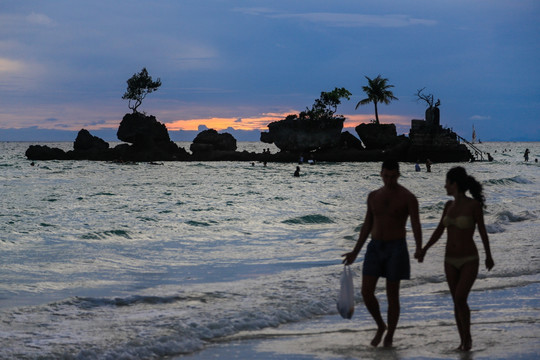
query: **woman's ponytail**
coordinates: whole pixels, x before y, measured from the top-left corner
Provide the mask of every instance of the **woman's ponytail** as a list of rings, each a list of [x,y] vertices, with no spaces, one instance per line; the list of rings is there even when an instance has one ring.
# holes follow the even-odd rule
[[[483,186],[473,177],[469,175],[468,176],[467,181],[468,185],[468,189],[473,197],[475,199],[480,202],[483,207],[485,207],[485,198],[483,194]]]
[[[447,175],[447,179],[452,183],[456,183],[460,191],[465,192],[469,190],[474,199],[480,202],[483,207],[485,207],[485,198],[483,194],[483,188],[481,184],[473,177],[467,174],[465,168],[459,166],[453,168],[448,171]]]

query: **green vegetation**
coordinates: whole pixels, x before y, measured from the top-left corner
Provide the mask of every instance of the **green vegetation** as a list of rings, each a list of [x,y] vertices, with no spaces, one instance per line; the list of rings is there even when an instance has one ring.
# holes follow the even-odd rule
[[[134,74],[131,78],[127,80],[127,89],[122,98],[123,99],[129,99],[128,107],[133,110],[134,113],[137,112],[137,108],[141,105],[143,99],[150,93],[157,90],[162,84],[159,78],[155,81],[153,81],[151,76],[149,76],[147,69],[143,68],[140,73]],[[134,101],[134,104],[131,102]]]
[[[357,109],[360,105],[364,105],[373,102],[375,107],[375,123],[379,125],[378,109],[377,104],[380,103],[389,104],[393,100],[398,100],[389,89],[395,86],[387,84],[388,79],[382,78],[379,74],[376,78],[372,79],[366,76],[365,76],[368,81],[368,85],[361,87],[368,97],[358,102],[355,109]]]
[[[298,115],[290,115],[285,119],[307,119],[315,121],[319,121],[333,118],[339,104],[341,104],[341,99],[345,98],[349,101],[352,94],[345,88],[336,88],[330,92],[321,92],[320,98],[316,99],[311,109],[307,108],[297,116]],[[341,116],[337,116],[336,118],[341,118]]]

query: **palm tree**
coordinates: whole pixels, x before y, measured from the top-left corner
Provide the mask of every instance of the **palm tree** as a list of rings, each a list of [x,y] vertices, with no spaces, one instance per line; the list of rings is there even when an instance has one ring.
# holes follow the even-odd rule
[[[394,87],[393,85],[387,85],[388,79],[382,77],[379,74],[376,78],[372,79],[366,76],[365,76],[368,81],[368,86],[361,87],[368,97],[358,102],[355,109],[357,109],[360,105],[364,105],[373,102],[375,107],[375,123],[379,125],[378,109],[377,104],[378,102],[388,104],[393,100],[398,100],[390,90],[387,89]]]

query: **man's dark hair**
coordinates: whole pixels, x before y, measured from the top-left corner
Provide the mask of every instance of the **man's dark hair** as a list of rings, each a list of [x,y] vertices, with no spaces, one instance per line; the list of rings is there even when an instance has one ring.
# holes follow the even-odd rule
[[[399,173],[399,164],[397,160],[393,159],[386,159],[388,160],[384,160],[382,164],[382,169],[393,170],[397,170]]]

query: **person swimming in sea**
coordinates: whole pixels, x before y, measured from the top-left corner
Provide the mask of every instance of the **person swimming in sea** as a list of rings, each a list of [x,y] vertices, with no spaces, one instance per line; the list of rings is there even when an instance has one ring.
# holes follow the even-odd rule
[[[453,299],[456,322],[461,341],[458,350],[469,351],[472,347],[472,338],[470,330],[470,311],[467,301],[468,296],[477,277],[479,268],[479,254],[473,238],[476,226],[481,238],[486,256],[485,265],[489,272],[494,265],[487,233],[484,222],[483,207],[485,207],[485,200],[482,190],[482,185],[471,176],[467,174],[463,167],[454,167],[447,172],[445,187],[448,195],[454,196],[454,200],[450,200],[445,205],[441,219],[430,239],[420,253],[419,261],[422,262],[428,249],[438,241],[446,229],[447,231],[447,239],[444,262],[444,268],[448,285]],[[465,194],[467,190],[471,193],[472,198]]]

